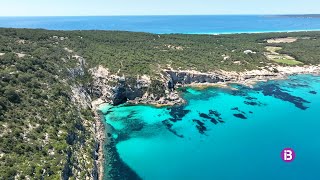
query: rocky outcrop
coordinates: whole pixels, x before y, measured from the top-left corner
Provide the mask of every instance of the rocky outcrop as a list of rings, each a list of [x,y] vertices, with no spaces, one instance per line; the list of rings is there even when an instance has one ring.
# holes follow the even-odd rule
[[[229,82],[236,79],[234,78],[236,77],[225,74],[216,72],[212,73],[203,73],[195,71],[179,71],[169,70],[165,70],[165,71],[169,76],[168,88],[172,88],[172,84],[174,85],[178,84],[181,85],[185,85],[195,83],[212,83],[225,82]]]
[[[69,83],[71,90],[71,101],[78,109],[79,118],[79,123],[75,124],[75,126],[69,130],[66,140],[71,147],[68,151],[67,161],[65,162],[61,179],[68,179],[73,176],[76,179],[103,179],[98,177],[103,174],[103,152],[100,150],[103,146],[104,132],[102,123],[96,111],[95,107],[92,106],[92,99],[91,76],[88,72],[86,62],[84,58],[75,54],[67,58],[70,60],[77,60],[77,66],[67,68],[68,75],[68,80],[63,80]],[[90,110],[94,113],[95,117],[91,117]],[[73,50],[68,50],[68,52],[73,54]],[[92,153],[87,151],[92,148]],[[84,132],[87,137],[83,137]],[[81,131],[80,133],[76,133],[76,131]],[[88,148],[89,144],[92,147]]]
[[[153,79],[146,75],[133,77],[120,76],[110,73],[107,68],[100,66],[88,70],[92,78],[90,96],[88,93],[88,89],[83,86],[73,86],[72,91],[74,94],[74,101],[84,107],[90,107],[95,114],[95,124],[94,129],[96,142],[93,154],[95,162],[92,174],[92,179],[103,179],[103,166],[105,161],[103,151],[105,136],[105,127],[98,112],[98,105],[105,103],[116,105],[126,102],[136,104],[151,104],[160,106],[165,105],[172,105],[184,103],[184,101],[180,96],[176,88],[185,86],[206,85],[210,86],[218,84],[225,85],[229,83],[237,83],[250,86],[259,81],[263,81],[283,78],[293,74],[314,74],[320,72],[320,66],[291,67],[271,66],[257,70],[241,72],[216,71],[212,72],[204,73],[196,71],[180,70],[166,69],[159,73],[158,77]],[[76,75],[81,75],[83,71],[82,67],[76,71],[69,71]],[[66,172],[71,169],[66,168]]]
[[[67,72],[68,71],[70,76],[68,77],[73,78],[84,76],[86,72],[85,73],[86,66],[86,62],[84,58],[79,56],[72,56],[75,57],[78,62],[77,61],[77,66],[76,66],[72,68],[67,68]],[[68,57],[69,59],[72,57]]]
[[[76,103],[81,106],[81,107],[85,109],[87,108],[91,108],[91,102],[92,100],[90,95],[89,94],[87,89],[82,86],[78,85],[74,85],[70,87],[72,88],[71,89],[73,96],[72,95],[72,100],[75,104]]]
[[[114,93],[111,97],[111,99],[114,105],[118,105],[131,100],[131,101],[136,99],[137,98],[142,98],[145,93],[146,93],[148,88],[150,85],[151,84],[150,79],[141,79],[127,78],[123,77],[118,80],[118,83],[116,87],[112,88],[113,93]]]
[[[92,96],[93,96],[102,100],[105,102],[110,103],[111,98],[114,94],[113,90],[112,89],[118,82],[119,76],[113,75],[105,68],[101,66],[99,66],[89,70],[90,73],[93,79],[92,84]]]
[[[236,83],[248,86],[251,86],[257,82],[262,81],[277,79],[281,79],[285,78],[290,75],[301,74],[320,74],[320,66],[314,65],[298,66],[294,67],[286,66],[287,67],[271,65],[266,67],[265,67],[258,70],[254,70],[241,72],[227,71],[221,71],[223,70],[213,72],[203,73],[197,71],[193,71],[183,70],[185,71],[177,70],[163,70],[168,74],[169,78],[168,83],[168,88],[172,89],[176,86],[180,87],[183,86],[191,86],[201,84],[205,84],[209,85],[220,84]]]
[[[251,86],[257,82],[275,79],[281,79],[293,74],[315,73],[320,72],[319,66],[290,67],[274,66],[270,66],[257,70],[241,72],[229,72],[220,70],[212,72],[204,73],[196,71],[166,69],[161,72],[160,77],[156,79],[152,79],[146,75],[139,77],[120,77],[109,73],[109,71],[101,66],[90,70],[93,77],[93,84],[94,94],[105,102],[116,105],[126,102],[137,104],[171,105],[184,103],[184,100],[181,98],[176,90],[176,87],[206,85],[226,85],[230,83],[239,83],[247,86]]]
[[[98,100],[92,101],[92,110],[94,114],[95,122],[95,148],[93,154],[94,159],[95,163],[94,164],[94,168],[92,172],[93,179],[96,180],[103,180],[104,174],[104,166],[105,160],[103,146],[104,148],[106,138],[105,133],[105,127],[103,121],[103,117],[102,113],[98,110],[99,105],[103,104],[103,101],[100,99],[96,99]]]
[[[125,102],[136,104],[152,104],[156,105],[181,103],[184,101],[178,96],[177,92],[173,92],[168,90],[167,86],[169,79],[164,76],[158,79],[152,79],[146,75],[134,77],[127,77],[114,75],[110,73],[105,67],[100,66],[89,70],[93,78],[93,94],[100,99],[107,103],[118,105]]]

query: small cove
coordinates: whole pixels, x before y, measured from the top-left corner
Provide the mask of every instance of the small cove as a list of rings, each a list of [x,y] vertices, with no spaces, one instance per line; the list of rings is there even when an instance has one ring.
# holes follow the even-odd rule
[[[189,102],[182,106],[157,108],[143,105],[129,106],[123,105],[115,107],[107,106],[101,106],[107,124],[111,127],[110,135],[114,139],[112,152],[118,156],[116,162],[106,166],[106,172],[112,172],[115,177],[125,177],[132,179],[232,179],[240,178],[245,179],[299,179],[303,178],[310,179],[320,179],[320,173],[316,170],[320,167],[319,156],[313,156],[314,152],[320,151],[320,140],[316,137],[320,136],[320,122],[318,117],[320,104],[320,76],[298,75],[285,80],[281,80],[258,83],[254,88],[249,88],[238,85],[232,85],[238,91],[222,88],[211,88],[200,90],[187,88],[182,96]],[[291,147],[296,151],[297,157],[292,163],[284,163],[280,157],[281,149]]]

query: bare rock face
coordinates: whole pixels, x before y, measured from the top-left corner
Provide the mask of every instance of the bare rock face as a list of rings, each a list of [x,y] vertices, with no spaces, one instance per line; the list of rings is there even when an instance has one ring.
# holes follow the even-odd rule
[[[148,98],[150,96],[144,96],[148,90],[152,82],[149,77],[145,75],[137,77],[122,77],[109,73],[108,69],[101,66],[97,67],[90,70],[93,78],[93,94],[97,97],[101,98],[106,102],[114,105],[118,105],[128,101],[134,101],[135,99]]]
[[[112,84],[118,83],[117,82],[120,77],[113,75],[105,68],[101,66],[99,66],[89,70],[93,79],[92,86],[92,92],[93,96],[97,97],[103,100],[104,101],[109,103],[111,98],[113,94],[112,88]]]
[[[90,84],[87,77],[91,74],[87,74],[86,67],[86,62],[84,58],[77,56],[76,58],[77,62],[76,66],[67,68],[69,74],[68,79],[72,82],[78,82],[76,83],[70,83],[71,92],[70,96],[71,102],[78,109],[78,113],[79,121],[71,128],[67,132],[68,134],[65,140],[72,148],[67,150],[67,154],[66,161],[62,170],[61,179],[70,179],[71,176],[75,177],[75,179],[94,179],[97,175],[97,170],[96,165],[93,158],[87,155],[89,150],[82,147],[84,140],[84,136],[81,134],[88,133],[88,136],[86,136],[86,142],[95,142],[94,132],[95,134],[95,128],[92,124],[91,120],[85,117],[81,110],[87,110],[92,108],[91,103],[92,100],[90,94]],[[94,152],[94,147],[90,145],[86,145],[91,148],[92,152]],[[87,171],[84,178],[83,174],[81,177],[81,172],[83,172]],[[69,83],[69,81],[62,79],[64,80],[60,80],[65,83]],[[76,81],[80,79],[83,81]],[[70,51],[70,53],[74,51]],[[92,164],[94,164],[92,168]],[[89,168],[91,168],[91,172]]]
[[[168,88],[170,88],[175,87],[173,86],[177,84],[180,85],[185,85],[195,83],[209,83],[228,82],[234,80],[235,80],[236,77],[225,75],[227,74],[217,73],[219,72],[211,73],[203,73],[195,71],[181,71],[169,70],[164,71],[169,75],[170,78],[168,84],[169,85]]]
[[[177,93],[170,93],[167,98],[167,100],[174,101],[179,100],[180,97],[179,96]]]
[[[118,83],[117,86],[112,89],[113,91],[113,95],[111,96],[111,100],[113,103],[113,105],[118,105],[126,102],[131,100],[135,100],[137,98],[142,98],[145,92],[146,92],[149,85],[150,84],[145,84],[145,82],[138,79],[130,78],[123,78],[125,77],[118,79]]]
[[[262,79],[268,76],[274,76],[274,73],[267,70],[265,71],[250,72],[250,71],[242,73],[219,71],[207,73],[202,73],[197,71],[163,70],[161,78],[151,80],[148,76],[145,75],[140,77],[120,77],[109,73],[109,71],[101,66],[90,70],[93,77],[93,93],[105,102],[115,105],[121,104],[125,102],[129,102],[135,104],[171,105],[184,103],[184,101],[175,90],[176,87],[179,87],[192,84],[200,84],[207,83],[211,84],[220,83],[226,83],[246,81],[248,79]]]
[[[93,93],[105,102],[116,105],[126,102],[137,104],[173,105],[183,103],[184,101],[174,89],[177,87],[200,84],[220,84],[237,83],[250,86],[258,81],[263,81],[275,79],[280,79],[292,74],[309,73],[313,73],[316,71],[320,71],[318,66],[312,67],[289,67],[271,66],[258,70],[239,72],[229,72],[221,70],[212,72],[204,73],[196,71],[182,70],[163,70],[160,75],[161,77],[156,79],[152,79],[147,75],[135,77],[121,77],[110,74],[106,68],[100,66],[90,70],[93,77]]]
[[[80,86],[71,86],[72,94],[73,94],[72,99],[73,102],[79,104],[82,108],[87,109],[85,108],[90,108],[91,106],[91,102],[92,100],[90,96],[84,87]]]
[[[88,128],[91,132],[97,133],[96,146],[93,155],[95,162],[93,170],[91,175],[93,179],[100,177],[103,171],[103,153],[102,151],[104,135],[103,125],[96,110],[98,105],[106,102],[111,104],[116,105],[126,102],[137,104],[150,104],[162,106],[163,105],[170,105],[181,104],[185,102],[174,88],[195,84],[213,84],[220,83],[224,84],[231,83],[238,83],[246,85],[251,85],[258,81],[283,78],[290,74],[312,73],[320,73],[320,66],[292,67],[269,66],[259,70],[240,72],[233,72],[219,71],[204,73],[186,70],[182,71],[178,70],[164,70],[160,73],[160,77],[151,79],[148,75],[133,77],[122,77],[112,74],[105,67],[99,66],[88,70],[92,78],[91,87],[89,91],[86,85],[82,86],[75,85],[71,87],[73,95],[72,100],[78,104],[80,109],[89,107],[95,111],[95,125],[94,129]],[[72,155],[70,152],[62,174],[62,179],[68,179],[72,174],[76,174],[80,172],[77,168],[73,167],[75,163],[72,164],[71,160],[76,157],[78,163],[87,157],[81,158],[75,150]],[[75,68],[69,70],[71,77],[82,76],[87,75],[84,69],[85,61],[78,57],[79,65]],[[67,139],[69,144],[75,143],[77,139],[76,135],[69,132]],[[83,124],[89,124],[91,123],[83,119]],[[81,127],[76,128],[81,130]],[[92,102],[96,98],[96,100]]]
[[[78,62],[77,61],[77,66],[73,68],[69,68],[67,69],[69,73],[70,77],[70,78],[74,78],[79,76],[83,76],[85,75],[85,71],[86,61],[83,57],[79,56],[77,56],[76,59]]]

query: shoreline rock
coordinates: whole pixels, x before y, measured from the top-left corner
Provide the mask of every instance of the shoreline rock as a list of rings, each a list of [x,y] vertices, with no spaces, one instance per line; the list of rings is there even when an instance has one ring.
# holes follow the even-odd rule
[[[302,74],[320,74],[320,65],[307,65],[305,66],[286,67],[284,66],[268,66],[263,68],[259,70],[254,70],[242,72],[226,71],[217,71],[213,72],[203,73],[196,71],[180,71],[182,70],[176,71],[172,70],[166,71],[173,75],[174,72],[173,78],[179,86],[196,86],[200,84],[213,85],[220,85],[224,86],[231,83],[241,84],[247,86],[251,86],[258,82],[263,81],[273,80],[280,79],[284,79],[291,75]]]
[[[286,79],[289,75],[304,74],[320,74],[320,65],[311,65],[288,67],[272,65],[263,68],[259,70],[254,70],[242,72],[229,71],[217,71],[205,73],[196,71],[167,69],[163,70],[161,79],[159,77],[159,86],[155,89],[150,88],[153,84],[149,77],[143,79],[138,77],[136,78],[125,78],[105,73],[109,71],[101,66],[96,69],[91,70],[94,80],[94,89],[104,102],[116,105],[126,102],[130,104],[146,104],[158,106],[171,106],[177,104],[182,104],[186,102],[181,97],[176,89],[176,88],[183,87],[208,87],[215,86],[228,88],[230,84],[239,84],[250,87],[259,82],[281,79]]]
[[[269,66],[262,69],[243,72],[236,72],[218,71],[203,73],[197,71],[181,70],[171,70],[173,69],[163,70],[161,81],[159,82],[164,86],[158,86],[158,88],[165,88],[160,92],[165,92],[159,96],[150,91],[149,87],[152,86],[152,82],[148,76],[133,78],[125,78],[110,74],[108,70],[100,66],[96,68],[90,69],[91,74],[93,78],[93,94],[99,97],[99,98],[91,103],[93,112],[95,116],[95,127],[98,146],[96,150],[97,156],[96,164],[98,168],[97,172],[99,180],[104,179],[104,166],[105,160],[103,148],[106,142],[106,132],[103,119],[99,113],[98,110],[99,105],[106,103],[118,105],[117,98],[121,99],[123,98],[129,104],[139,104],[152,105],[157,107],[172,106],[185,103],[185,101],[176,90],[176,87],[209,87],[216,86],[224,88],[231,88],[228,84],[239,84],[250,87],[259,82],[273,80],[286,79],[289,75],[308,74],[320,75],[320,65],[310,65],[291,67],[275,66]]]
[[[96,142],[95,155],[94,154],[95,159],[96,171],[96,175],[94,179],[101,180],[105,179],[104,178],[104,167],[105,159],[104,152],[103,148],[105,144],[107,139],[106,138],[105,126],[103,122],[103,116],[101,112],[99,111],[98,107],[105,102],[102,101],[104,100],[98,99],[93,101],[92,102],[92,112],[94,113],[95,125]]]

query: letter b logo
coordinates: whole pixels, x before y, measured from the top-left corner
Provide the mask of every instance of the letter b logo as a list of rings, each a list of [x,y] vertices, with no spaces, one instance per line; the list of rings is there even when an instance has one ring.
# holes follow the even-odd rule
[[[286,149],[282,150],[281,155],[282,160],[286,162],[290,162],[294,160],[295,158],[295,151],[294,153],[293,149],[289,148],[284,148]]]

